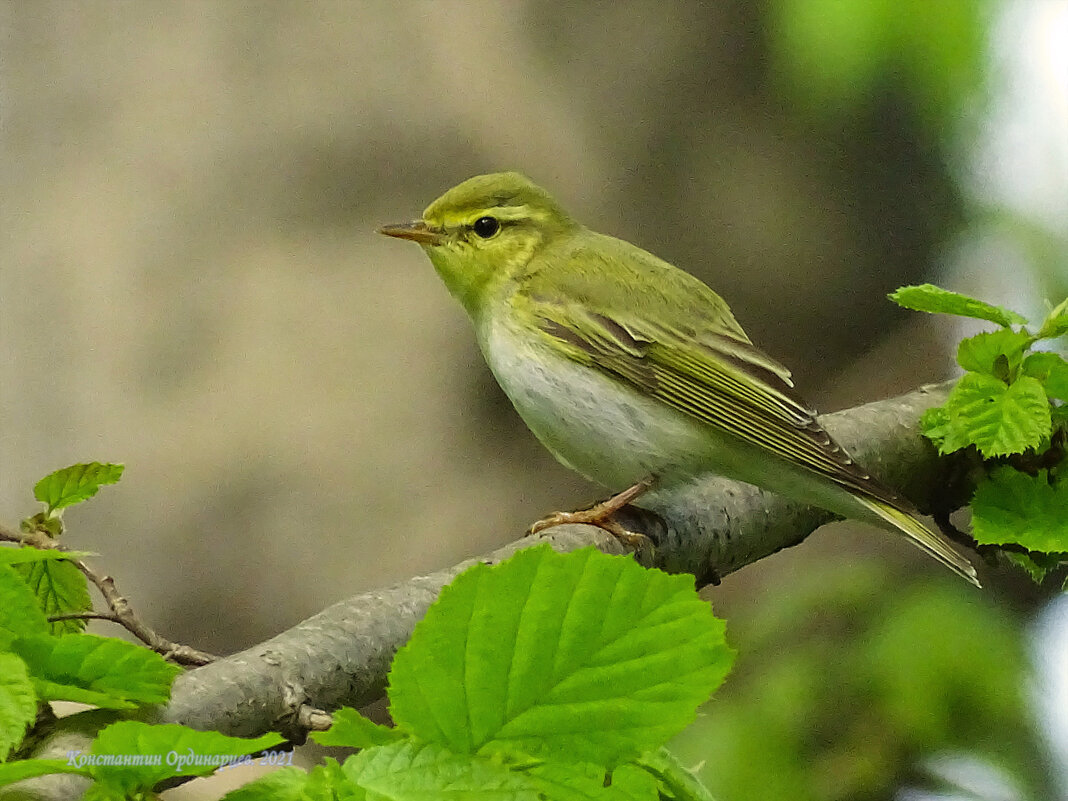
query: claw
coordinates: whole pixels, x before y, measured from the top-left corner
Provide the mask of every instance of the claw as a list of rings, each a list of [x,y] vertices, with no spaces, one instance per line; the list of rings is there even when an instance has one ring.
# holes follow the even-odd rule
[[[587,509],[571,512],[556,512],[535,522],[528,531],[528,535],[533,535],[554,526],[566,524],[587,524],[599,527],[612,535],[626,547],[634,550],[641,551],[652,547],[652,542],[646,535],[629,531],[611,517],[615,513],[647,491],[653,485],[654,479],[650,476],[612,497]]]

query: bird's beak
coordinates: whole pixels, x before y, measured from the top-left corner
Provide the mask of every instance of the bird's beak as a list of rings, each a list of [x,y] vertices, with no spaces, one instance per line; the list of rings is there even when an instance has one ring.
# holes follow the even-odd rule
[[[428,227],[424,221],[419,220],[409,223],[386,225],[379,228],[377,232],[389,236],[412,241],[422,245],[440,245],[444,240],[443,234]]]

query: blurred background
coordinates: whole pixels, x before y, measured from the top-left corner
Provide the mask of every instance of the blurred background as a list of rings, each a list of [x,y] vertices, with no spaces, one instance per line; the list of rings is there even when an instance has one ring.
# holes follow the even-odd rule
[[[0,2],[0,515],[9,525],[37,510],[30,489],[43,474],[76,461],[123,461],[124,480],[66,517],[72,543],[92,551],[147,620],[168,637],[223,654],[251,645],[346,596],[450,564],[512,539],[543,513],[584,505],[604,493],[558,466],[524,428],[484,367],[465,318],[418,249],[374,234],[378,224],[410,220],[445,189],[476,173],[518,168],[543,185],[588,226],[632,241],[700,276],[725,296],[754,341],[792,367],[803,393],[826,412],[951,376],[955,324],[896,309],[884,296],[900,285],[928,280],[1036,315],[1068,294],[1068,1],[777,0],[706,3],[418,2],[140,3]],[[1008,575],[979,595],[899,540],[840,523],[706,591],[740,652],[736,672],[676,748],[722,799],[1068,798],[1068,609]]]

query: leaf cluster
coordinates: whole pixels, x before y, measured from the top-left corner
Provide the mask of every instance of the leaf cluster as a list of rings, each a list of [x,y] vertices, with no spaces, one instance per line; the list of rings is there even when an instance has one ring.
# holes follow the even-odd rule
[[[717,695],[712,709],[671,742],[672,750],[687,763],[705,762],[700,774],[717,798],[739,801],[845,801],[899,797],[947,798],[977,798],[961,788],[946,786],[924,768],[928,755],[956,754],[1016,787],[1015,799],[1055,798],[1056,758],[1044,748],[1032,714],[1033,667],[1029,659],[1025,618],[989,593],[971,593],[951,581],[903,583],[883,561],[848,555],[821,561],[782,586],[732,611],[732,643],[740,652],[727,692]],[[975,779],[970,769],[957,775]]]
[[[73,753],[66,759],[20,759],[29,730],[41,736],[54,720],[49,702],[74,701],[97,708],[70,717],[101,715],[99,710],[111,710],[113,718],[168,701],[171,685],[182,669],[147,648],[118,639],[83,633],[84,619],[49,621],[52,616],[85,612],[91,608],[86,578],[75,564],[85,553],[25,546],[4,546],[0,548],[0,786],[51,773],[75,773],[95,780],[85,798],[112,799],[143,797],[160,781],[176,776],[206,774],[218,768],[222,756],[228,761],[278,744],[283,739],[274,733],[251,741],[177,726],[154,726],[130,720],[116,722],[100,730],[89,754]],[[23,530],[50,538],[62,532],[58,516],[62,509],[92,497],[102,485],[117,482],[123,466],[93,463],[76,465],[51,474],[36,484],[35,495],[47,508],[23,522]]]
[[[390,710],[397,728],[380,727],[350,708],[337,711],[332,729],[314,736],[321,744],[361,749],[342,764],[330,760],[308,772],[287,766],[230,794],[230,799],[406,799],[568,800],[708,799],[707,790],[661,748],[666,741],[693,721],[697,708],[723,680],[734,657],[724,638],[724,626],[695,592],[692,577],[670,575],[591,549],[562,555],[542,546],[528,549],[497,565],[475,565],[447,586],[395,659],[389,677]],[[0,786],[51,773],[75,773],[94,780],[85,795],[89,799],[154,798],[162,782],[255,761],[250,755],[283,742],[277,733],[247,740],[175,725],[151,725],[123,717],[166,701],[179,668],[151,650],[121,640],[58,628],[49,617],[89,609],[85,578],[75,565],[82,554],[46,548],[0,547]],[[27,731],[44,730],[53,719],[49,702],[78,701],[96,708],[80,715],[109,714],[114,721],[100,731],[88,752],[69,754],[67,759],[28,759]],[[116,481],[122,467],[95,463],[61,470],[38,483],[35,493],[46,509],[23,523],[24,530],[50,537],[63,531],[53,523],[63,508],[92,496],[102,484]],[[41,568],[60,564],[75,570],[59,592],[56,579]]]
[[[590,548],[564,555],[538,545],[496,566],[476,565],[448,586],[395,658],[389,677],[390,711],[397,728],[379,726],[348,708],[336,712],[332,729],[312,736],[321,744],[362,749],[343,763],[330,762],[307,773],[294,768],[280,770],[227,796],[228,801],[267,799],[466,799],[491,801],[708,799],[698,782],[660,747],[694,719],[696,709],[722,681],[734,656],[724,641],[724,628],[694,591],[692,578],[643,569],[629,558],[609,556]]]
[[[995,323],[999,328],[964,339],[958,346],[957,362],[965,372],[943,405],[928,410],[921,422],[922,431],[945,454],[972,449],[985,460],[972,502],[973,536],[979,544],[1009,546],[1031,553],[1014,557],[1039,580],[1068,553],[1068,478],[1065,466],[1065,445],[1068,428],[1068,362],[1060,353],[1034,349],[1040,343],[1057,340],[1068,334],[1068,299],[1052,308],[1034,333],[1019,313],[928,284],[900,288],[889,297],[906,308],[935,313],[947,313]]]

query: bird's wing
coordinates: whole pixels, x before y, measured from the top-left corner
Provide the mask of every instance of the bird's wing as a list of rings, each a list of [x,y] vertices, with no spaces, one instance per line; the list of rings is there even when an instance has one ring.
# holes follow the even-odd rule
[[[789,371],[752,345],[719,296],[691,276],[672,268],[668,280],[684,280],[689,292],[684,310],[657,289],[647,292],[625,288],[605,292],[605,276],[574,271],[564,282],[575,286],[555,286],[551,294],[533,283],[520,301],[535,320],[542,335],[553,338],[558,348],[576,361],[595,368],[688,415],[863,494],[898,505],[901,499],[861,469],[818,423],[815,413],[795,395]]]

